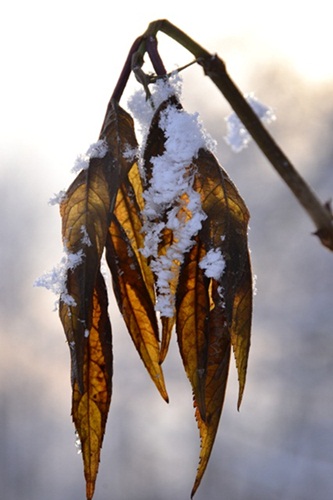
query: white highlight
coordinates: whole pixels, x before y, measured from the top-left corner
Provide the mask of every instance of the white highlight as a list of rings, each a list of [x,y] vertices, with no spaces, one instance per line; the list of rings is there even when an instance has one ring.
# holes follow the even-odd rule
[[[233,151],[237,153],[244,149],[248,145],[251,140],[251,136],[235,112],[226,117],[227,130],[227,134],[225,138],[226,141]],[[263,104],[252,93],[246,96],[246,100],[263,123],[268,124],[275,120],[276,116],[271,108]]]
[[[72,173],[76,173],[82,170],[87,170],[89,166],[90,159],[95,158],[103,158],[106,154],[108,150],[108,146],[106,140],[100,140],[95,143],[91,144],[86,153],[78,156],[75,161],[74,165],[71,170]]]
[[[205,274],[208,278],[212,278],[216,280],[220,279],[224,271],[226,263],[224,258],[220,249],[210,249],[207,253],[201,260],[199,264],[199,267],[204,270]]]

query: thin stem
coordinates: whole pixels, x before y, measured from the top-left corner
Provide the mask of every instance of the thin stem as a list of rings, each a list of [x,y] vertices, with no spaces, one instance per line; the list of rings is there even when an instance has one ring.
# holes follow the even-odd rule
[[[131,48],[128,55],[121,73],[117,83],[110,100],[115,100],[113,101],[119,102],[126,86],[130,75],[132,70],[132,65],[133,55],[137,53],[139,49],[143,42],[143,37],[141,36],[136,39]]]
[[[146,48],[157,76],[166,76],[167,72],[165,68],[162,60],[159,54],[157,47],[157,41],[156,37],[150,36],[149,36],[146,41]]]

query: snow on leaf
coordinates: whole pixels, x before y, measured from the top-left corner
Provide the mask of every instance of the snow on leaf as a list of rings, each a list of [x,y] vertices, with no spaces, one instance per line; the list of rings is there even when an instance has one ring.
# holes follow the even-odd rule
[[[103,139],[91,144],[86,153],[82,155],[82,154],[77,157],[75,161],[74,165],[71,169],[72,173],[78,173],[79,171],[88,169],[91,158],[103,158],[107,154],[108,148],[107,142]]]
[[[192,187],[195,171],[193,160],[197,155],[200,148],[206,145],[206,138],[196,115],[191,115],[185,112],[179,104],[175,96],[162,103],[154,115],[146,142],[143,165],[146,187],[143,196],[146,202],[143,212],[145,220],[143,228],[145,235],[145,245],[143,252],[146,257],[151,257],[151,267],[156,277],[157,297],[156,307],[163,317],[171,319],[174,315],[174,298],[179,270],[185,254],[193,244],[193,238],[201,228],[202,222],[206,216],[201,207],[200,197],[195,192]]]
[[[225,268],[225,261],[220,249],[210,249],[205,255],[199,263],[199,267],[204,270],[205,274],[209,278],[213,278],[217,281],[221,276]]]
[[[63,200],[66,195],[66,191],[65,190],[61,190],[59,193],[55,194],[49,199],[48,203],[52,206],[58,204],[60,204]]]

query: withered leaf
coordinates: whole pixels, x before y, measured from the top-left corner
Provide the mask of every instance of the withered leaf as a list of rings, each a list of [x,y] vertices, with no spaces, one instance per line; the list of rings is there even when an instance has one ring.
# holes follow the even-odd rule
[[[208,462],[216,434],[223,404],[227,380],[231,345],[233,346],[240,384],[238,406],[244,389],[250,340],[250,331],[252,308],[252,289],[251,272],[247,241],[248,212],[246,206],[225,172],[221,168],[212,154],[204,150],[200,150],[198,156],[194,161],[197,169],[193,186],[195,191],[200,193],[202,205],[207,217],[202,223],[202,227],[195,239],[195,244],[186,257],[180,273],[176,299],[176,328],[180,350],[186,372],[192,385],[197,419],[201,440],[200,462],[192,494],[197,490]],[[205,257],[212,252],[221,260],[221,273],[212,273],[203,265]]]
[[[103,278],[100,273],[100,261],[105,246],[115,200],[121,181],[126,178],[133,162],[129,157],[133,157],[137,146],[132,117],[111,99],[100,138],[107,146],[104,156],[90,157],[88,168],[81,171],[69,188],[60,206],[62,221],[62,235],[67,258],[65,286],[60,298],[60,316],[70,348],[72,371],[73,403],[72,412],[75,425],[81,441],[88,499],[92,498],[98,467],[100,453],[111,396],[112,359],[111,342],[111,329],[107,309],[107,296]]]
[[[78,382],[74,380],[72,403],[72,415],[76,430],[80,439],[84,466],[84,473],[86,481],[86,494],[87,500],[91,500],[93,496],[100,458],[100,453],[111,399],[112,385],[112,350],[111,327],[107,312],[108,302],[104,279],[98,271],[95,288],[93,293],[92,320],[90,331],[86,331],[87,341],[84,346],[83,379],[83,391],[79,387]]]
[[[68,342],[75,347],[71,350],[72,365],[72,378],[78,381],[79,387],[83,389],[82,372],[84,347],[86,342],[84,334],[86,330],[90,330],[92,313],[92,299],[96,276],[105,244],[115,199],[121,180],[126,177],[131,166],[132,162],[125,158],[127,152],[130,156],[137,147],[132,117],[112,99],[109,104],[99,140],[104,140],[107,145],[106,154],[101,158],[94,157],[90,159],[88,168],[80,172],[67,191],[66,195],[61,204],[60,209],[62,220],[62,238],[68,255],[71,259],[75,258],[75,264],[70,265],[67,273],[66,288],[60,299],[60,315]]]
[[[151,267],[154,272],[155,284],[158,295],[158,301],[167,304],[160,309],[160,313],[162,328],[162,338],[160,356],[160,363],[163,362],[167,354],[172,332],[175,322],[175,311],[174,304],[181,262],[177,255],[181,258],[183,252],[180,248],[180,235],[176,235],[174,230],[168,226],[168,215],[176,209],[176,217],[181,225],[185,225],[191,214],[188,214],[186,208],[188,201],[186,193],[181,193],[178,199],[173,200],[175,205],[162,204],[154,219],[148,222],[156,227],[160,227],[158,236],[159,240],[156,255],[151,256]],[[143,157],[144,181],[145,196],[149,192],[153,175],[154,161],[157,158],[161,158],[165,152],[165,145],[167,138],[160,125],[162,114],[167,110],[171,108],[181,110],[182,108],[178,100],[175,96],[171,96],[160,105],[154,114],[150,126],[146,141]],[[165,270],[164,275],[160,280],[160,273],[157,268]],[[164,276],[169,276],[166,280]],[[183,176],[186,177],[185,171]]]
[[[140,250],[143,246],[142,223],[140,211],[141,182],[137,165],[134,164],[127,179],[123,181],[117,195],[114,211],[110,226],[106,249],[107,260],[112,273],[114,291],[119,306],[132,339],[151,377],[163,398],[167,401],[168,397],[165,386],[163,374],[159,361],[159,349],[158,326],[154,307],[155,303],[154,278],[147,261]]]
[[[60,315],[69,345],[74,346],[71,350],[72,364],[72,378],[78,382],[79,387],[83,390],[83,360],[86,341],[85,332],[91,329],[93,293],[101,257],[106,239],[111,201],[105,163],[103,159],[94,158],[90,162],[89,168],[80,172],[68,190],[60,208],[62,219],[62,235],[68,258],[73,261],[67,270],[66,289],[60,298]]]
[[[102,129],[101,137],[110,135],[110,130],[118,130],[118,137],[112,141],[113,149],[118,151],[119,164],[121,168],[121,175],[119,179],[119,187],[113,208],[109,226],[108,236],[106,246],[106,256],[112,275],[114,291],[119,306],[132,339],[151,377],[164,399],[168,400],[163,373],[159,363],[159,343],[158,328],[154,306],[155,302],[154,279],[147,260],[141,252],[143,245],[141,212],[144,204],[142,196],[142,183],[135,157],[137,146],[132,118],[111,100]],[[119,110],[115,117],[114,108]]]

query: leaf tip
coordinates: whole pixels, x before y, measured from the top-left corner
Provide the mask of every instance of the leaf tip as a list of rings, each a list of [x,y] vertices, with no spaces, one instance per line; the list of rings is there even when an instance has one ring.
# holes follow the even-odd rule
[[[95,482],[91,481],[87,481],[86,486],[86,500],[92,500],[93,498],[95,487]]]

